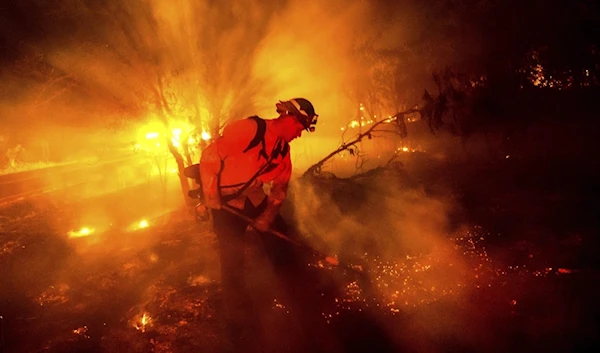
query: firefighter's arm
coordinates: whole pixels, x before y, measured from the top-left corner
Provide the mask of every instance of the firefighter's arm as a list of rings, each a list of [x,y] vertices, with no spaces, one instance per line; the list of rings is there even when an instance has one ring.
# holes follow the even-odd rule
[[[210,144],[202,153],[200,164],[200,172],[204,197],[204,202],[209,208],[220,209],[222,201],[220,195],[219,184],[219,180],[225,160],[232,154],[241,153],[248,144],[256,132],[256,123],[248,120],[240,120],[232,123],[225,128],[222,135]]]
[[[274,179],[268,198],[269,204],[280,205],[286,199],[289,182],[291,177],[292,169],[290,154],[288,153],[282,162],[281,171]]]
[[[282,163],[281,171],[274,179],[268,198],[267,207],[259,217],[255,220],[254,227],[260,231],[268,231],[275,218],[279,213],[281,206],[287,195],[287,192],[292,170],[290,155],[288,154]]]
[[[204,197],[204,203],[207,207],[215,209],[221,209],[221,201],[219,189],[219,182],[218,182],[222,167],[223,159],[219,152],[219,144],[220,138],[218,138],[203,151],[200,161],[200,172]]]

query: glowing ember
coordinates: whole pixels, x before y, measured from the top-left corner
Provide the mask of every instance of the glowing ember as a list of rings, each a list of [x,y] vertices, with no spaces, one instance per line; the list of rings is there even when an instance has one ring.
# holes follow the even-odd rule
[[[272,308],[274,309],[278,309],[285,310],[286,313],[289,313],[289,311],[285,305],[277,301],[277,299],[273,299],[273,304]]]
[[[446,249],[442,251],[433,250],[428,254],[408,255],[404,258],[393,260],[383,260],[366,253],[359,257],[364,266],[364,273],[369,277],[367,282],[353,281],[347,284],[341,296],[334,299],[336,305],[331,312],[322,312],[324,318],[328,323],[343,311],[360,311],[365,308],[370,307],[392,315],[437,302],[449,302],[459,300],[470,293],[490,288],[499,288],[507,284],[515,276],[520,279],[526,276],[541,277],[552,275],[568,275],[577,271],[572,269],[547,267],[542,269],[529,269],[526,264],[503,266],[492,262],[484,245],[485,238],[481,233],[481,227],[475,226],[473,228],[462,232],[447,241],[452,244],[452,251]],[[518,299],[507,300],[510,306],[516,306]]]
[[[145,135],[146,139],[154,139],[159,137],[159,133],[155,132],[150,132]]]
[[[138,228],[147,228],[149,225],[147,221],[145,220],[141,220],[139,223]]]
[[[41,306],[52,304],[57,304],[64,303],[68,301],[68,295],[70,290],[70,286],[65,283],[61,283],[54,285],[50,286],[46,291],[42,292],[35,302]]]
[[[85,227],[84,227],[77,231],[70,231],[68,232],[68,236],[71,238],[76,238],[88,236],[94,232],[94,229]]]
[[[502,278],[510,271],[516,270],[538,276],[546,276],[552,269],[528,272],[521,266],[509,266],[505,271],[494,267],[483,244],[485,238],[480,233],[480,227],[475,226],[473,230],[468,230],[449,240],[453,245],[451,251],[435,249],[428,254],[409,255],[395,261],[383,260],[366,253],[360,256],[370,283],[369,287],[364,287],[362,282],[354,281],[347,284],[341,297],[335,299],[336,307],[333,312],[322,313],[325,320],[329,322],[343,310],[361,310],[366,307],[374,307],[394,315],[404,310],[442,301],[453,301],[472,291],[502,285]],[[516,305],[516,298],[511,304]]]
[[[0,249],[0,256],[6,254],[10,254],[16,249],[21,247],[21,246],[18,242],[12,241],[8,241],[7,243],[3,244],[1,248]]]
[[[418,150],[413,148],[405,147],[407,146],[403,146],[401,147],[397,147],[395,153],[402,152],[417,152]]]
[[[146,328],[146,326],[150,325],[152,318],[148,315],[145,312],[139,319],[135,320],[135,322],[134,327],[138,330],[142,332],[145,332]]]
[[[207,277],[203,275],[200,275],[196,276],[190,276],[187,281],[187,283],[191,286],[203,286],[211,282],[211,280]]]
[[[88,327],[86,326],[84,326],[73,330],[73,334],[81,336],[88,339],[91,337],[87,334],[88,330]]]

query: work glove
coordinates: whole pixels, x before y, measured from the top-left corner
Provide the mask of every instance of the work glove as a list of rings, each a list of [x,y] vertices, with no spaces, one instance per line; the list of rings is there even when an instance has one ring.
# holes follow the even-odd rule
[[[271,228],[272,221],[263,217],[259,217],[254,221],[253,225],[253,229],[254,228],[258,231],[264,233],[268,232]]]
[[[195,208],[195,212],[197,219],[201,221],[205,221],[209,219],[209,210],[207,206],[201,203],[199,203]]]
[[[279,205],[275,205],[270,202],[267,207],[254,221],[253,226],[257,231],[262,232],[268,232],[271,228],[271,226],[275,219],[278,214],[280,206]]]

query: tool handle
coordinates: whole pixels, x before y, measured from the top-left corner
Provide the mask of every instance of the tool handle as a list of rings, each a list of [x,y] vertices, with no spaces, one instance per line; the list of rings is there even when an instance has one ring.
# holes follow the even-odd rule
[[[311,253],[316,256],[321,258],[329,264],[335,266],[339,265],[339,261],[335,257],[326,255],[307,245],[303,243],[299,242],[280,232],[269,228],[268,233],[269,233],[280,238],[285,241],[295,246],[303,249]],[[228,205],[222,205],[223,209],[229,212],[250,223],[251,227],[255,221],[238,210]]]

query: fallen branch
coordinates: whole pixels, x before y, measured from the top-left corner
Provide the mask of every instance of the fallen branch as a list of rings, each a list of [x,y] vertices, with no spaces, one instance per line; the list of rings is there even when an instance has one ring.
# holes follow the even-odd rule
[[[399,129],[402,129],[404,125],[404,116],[413,113],[422,113],[418,108],[413,108],[405,111],[399,112],[390,118],[378,121],[371,126],[365,131],[359,134],[351,141],[341,144],[338,148],[310,167],[303,173],[302,177],[315,176],[321,173],[322,166],[329,160],[338,154],[344,151],[350,151],[348,152],[354,156],[355,152],[352,148],[366,137],[369,139],[373,138],[372,133],[382,124],[396,122]]]
[[[393,165],[396,169],[398,165],[402,167],[404,166],[401,162],[397,161],[396,160],[398,156],[399,155],[393,155],[388,161],[385,165],[382,165],[375,168],[362,173],[353,175],[348,178],[350,180],[355,180],[359,179],[373,176],[378,174],[389,169]]]

